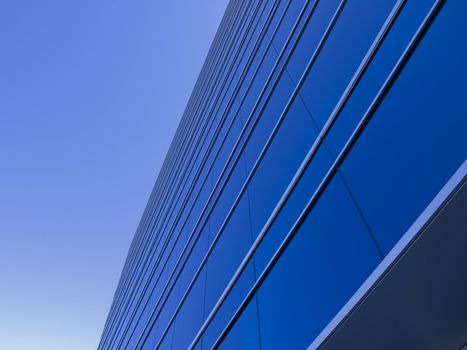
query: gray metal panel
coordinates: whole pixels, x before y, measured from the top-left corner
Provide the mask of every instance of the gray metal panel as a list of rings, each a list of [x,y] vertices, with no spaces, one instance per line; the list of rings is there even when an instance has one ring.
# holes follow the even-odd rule
[[[310,347],[329,350],[336,349],[460,349],[467,341],[467,186],[466,181],[467,163],[464,164],[398,244],[385,262],[375,272],[340,313]]]

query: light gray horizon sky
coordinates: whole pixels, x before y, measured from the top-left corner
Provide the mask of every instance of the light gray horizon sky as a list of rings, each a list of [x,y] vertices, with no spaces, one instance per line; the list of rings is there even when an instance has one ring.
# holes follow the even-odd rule
[[[0,7],[0,170],[0,349],[17,350],[53,350],[96,349],[129,246],[170,143],[226,7],[228,0],[169,1],[153,0],[82,0],[73,2],[56,0],[2,1]]]

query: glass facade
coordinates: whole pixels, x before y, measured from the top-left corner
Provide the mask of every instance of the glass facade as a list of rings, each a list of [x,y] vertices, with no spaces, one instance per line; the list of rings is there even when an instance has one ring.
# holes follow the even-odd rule
[[[466,18],[467,2],[460,0],[432,0],[414,1],[392,0],[280,0],[250,1],[232,0],[229,4],[165,160],[132,243],[101,339],[99,349],[306,349],[379,264],[467,157],[467,63]]]

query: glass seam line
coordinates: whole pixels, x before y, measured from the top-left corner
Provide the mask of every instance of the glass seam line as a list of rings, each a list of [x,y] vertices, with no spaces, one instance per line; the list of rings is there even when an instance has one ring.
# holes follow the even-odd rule
[[[335,161],[334,162],[300,215],[274,255],[270,260],[267,266],[258,280],[251,289],[232,319],[225,331],[230,329],[233,321],[237,319],[251,298],[256,292],[282,254],[285,250],[295,234],[302,224],[316,202],[336,173],[340,166],[365,127],[396,79],[426,31],[429,27],[444,2],[443,0],[437,0],[426,17],[409,44],[406,48],[386,80],[383,84],[370,106],[367,110]],[[223,341],[220,337],[218,340]],[[217,342],[216,346],[220,345]]]
[[[246,191],[246,199],[248,207],[248,222],[250,234],[250,244],[253,244],[254,240],[254,232],[252,220],[252,210],[250,194],[250,190],[248,188]],[[256,327],[258,334],[258,344],[259,350],[262,350],[263,348],[261,336],[260,317],[258,297],[255,301],[256,321]],[[253,256],[253,276],[256,281],[257,277],[257,271],[256,260]],[[243,160],[243,167],[246,175],[248,170],[247,167],[246,157],[244,153],[242,156]],[[203,321],[206,317],[205,310],[203,310]],[[208,272],[207,268],[209,265],[209,261],[206,264],[206,273]],[[201,347],[203,347],[203,338],[201,338]],[[272,46],[278,55],[278,53],[275,49],[273,43]],[[241,117],[243,115],[240,113]],[[206,305],[204,303],[204,308]],[[207,282],[207,276],[206,279]]]
[[[361,219],[363,224],[366,228],[369,237],[376,250],[379,257],[381,261],[384,259],[385,255],[377,239],[375,234],[370,225],[366,217],[362,208],[356,198],[343,173],[338,169],[338,173],[347,192],[349,196],[352,203],[353,203],[356,210]],[[327,149],[326,145],[322,145]],[[327,151],[330,152],[330,150]]]
[[[224,167],[222,174],[226,172],[225,171],[229,163],[231,158],[232,158],[234,150],[230,155],[229,159]],[[271,73],[268,79],[268,81],[271,79],[272,73]],[[260,102],[258,102],[261,98],[262,97],[258,98],[256,105],[259,103]],[[234,147],[235,149],[238,144],[240,139],[238,139],[237,142],[236,146]],[[263,95],[264,93],[265,87],[264,86],[262,93]],[[297,22],[295,25],[294,30],[296,28],[298,21]],[[276,61],[276,67],[279,62],[278,61],[280,60]],[[244,127],[244,130],[242,131],[242,135],[243,134],[246,127]],[[177,261],[177,265],[178,264],[181,258],[180,256],[178,263]],[[289,42],[290,40],[291,34],[288,39]],[[212,197],[214,190],[211,194],[211,198]],[[186,245],[184,248],[184,252],[186,249]],[[206,208],[206,205],[205,208],[204,207],[203,212]],[[174,272],[175,271],[172,271],[172,276]],[[288,43],[287,42],[285,46],[287,46]],[[308,3],[310,1],[309,0],[306,2]],[[267,85],[268,85],[268,83],[264,84]],[[192,234],[191,236],[193,236],[193,231]],[[197,226],[199,223],[198,221]],[[251,120],[251,115],[250,118]],[[218,182],[220,181],[219,179]],[[167,286],[166,284],[166,286],[165,289]]]
[[[365,216],[363,211],[347,182],[343,173],[339,171],[341,177],[345,187],[349,194],[359,214],[368,232],[367,232],[379,255],[382,261],[384,254],[368,221]],[[310,109],[307,103],[299,91],[297,95],[301,101],[305,110],[310,118],[312,123],[316,130],[319,135],[320,130],[319,126],[312,114]],[[323,147],[332,159],[334,159],[333,152],[323,143]],[[287,69],[285,71],[293,85],[297,84]],[[277,53],[277,49],[273,46],[274,49]]]
[[[166,237],[166,241],[164,242],[164,247],[160,249],[163,249],[159,251],[159,255],[158,260],[161,258],[159,257],[165,253],[165,247],[167,242],[169,241],[171,237],[170,234]],[[138,309],[141,302],[141,299],[145,296],[141,294],[138,303]],[[158,267],[156,266],[153,267],[153,272],[151,272],[151,276],[149,276],[149,279],[151,279],[155,269]],[[145,290],[147,289],[150,282],[148,279],[144,288]],[[176,221],[178,218],[179,220],[180,215],[177,215]],[[165,228],[160,228],[160,230],[165,230]],[[173,223],[173,226],[177,225],[175,224],[177,223]],[[211,113],[214,108],[214,106],[211,110]],[[133,312],[133,313],[134,314],[136,311]],[[164,226],[167,227],[167,225]],[[158,265],[157,262],[156,265]],[[147,300],[146,304],[148,302]],[[184,204],[186,203],[185,201]],[[129,317],[132,318],[134,317]]]
[[[377,240],[373,231],[366,218],[362,209],[347,182],[344,175],[339,171],[341,177],[345,187],[349,194],[362,220],[375,247],[382,261],[383,257],[384,259],[384,254]],[[318,134],[320,130],[319,126],[312,114],[310,109],[307,103],[299,91],[297,95],[301,101],[305,110],[310,118],[313,125]],[[326,151],[333,160],[334,157],[333,153],[324,143],[323,145]],[[285,71],[291,82],[293,85],[297,84],[287,69]],[[273,46],[274,49],[277,53],[277,49]]]
[[[172,224],[172,229],[171,227],[170,232],[173,232],[173,228],[177,225],[178,220],[180,217],[180,215],[178,215],[176,219],[177,222],[176,222]],[[167,236],[166,241],[164,244],[164,246],[168,245],[166,244],[171,238],[172,236],[169,232],[169,236]],[[159,260],[160,260],[160,256],[164,254],[165,253],[165,249],[164,251],[160,252],[158,259]],[[151,277],[154,273],[154,269],[152,273],[151,271],[151,276],[150,277],[148,278],[153,278]],[[182,203],[182,206],[187,203],[186,202],[185,200],[183,205]],[[156,266],[153,268],[155,269],[158,267]],[[206,159],[206,157],[202,158],[205,159]],[[278,1],[275,2],[278,3]],[[193,186],[190,187],[193,188]],[[184,225],[186,223],[185,221]],[[148,287],[144,288],[147,289],[147,288]],[[157,280],[156,283],[157,285]],[[198,194],[199,196],[199,193]],[[193,205],[192,206],[193,208]],[[191,213],[191,210],[190,211]],[[172,248],[173,250],[173,247]],[[147,305],[147,302],[146,303]]]

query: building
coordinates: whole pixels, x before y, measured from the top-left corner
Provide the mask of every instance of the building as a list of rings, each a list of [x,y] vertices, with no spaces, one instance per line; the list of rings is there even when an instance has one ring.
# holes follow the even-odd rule
[[[164,163],[131,246],[98,349],[358,349],[458,349],[467,342],[467,184],[467,106],[467,26],[465,20],[467,2],[459,0],[404,1],[400,0],[298,0],[230,1]]]

